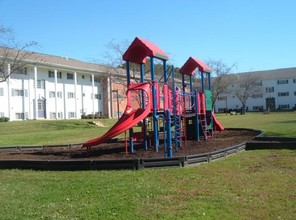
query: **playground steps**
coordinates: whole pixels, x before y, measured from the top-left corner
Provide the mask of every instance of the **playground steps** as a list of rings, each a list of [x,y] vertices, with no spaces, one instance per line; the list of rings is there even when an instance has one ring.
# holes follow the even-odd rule
[[[178,149],[182,147],[185,147],[186,141],[186,123],[185,125],[186,113],[185,108],[183,100],[180,96],[180,93],[175,92],[173,95],[174,96],[172,100],[173,106],[173,120],[172,120],[175,127],[174,132],[175,146],[177,151]]]
[[[211,128],[208,126],[207,121],[207,117],[205,113],[201,113],[197,115],[199,116],[199,120],[201,127],[200,125],[202,132],[202,136],[203,136],[205,140],[211,137],[212,136],[211,133]]]

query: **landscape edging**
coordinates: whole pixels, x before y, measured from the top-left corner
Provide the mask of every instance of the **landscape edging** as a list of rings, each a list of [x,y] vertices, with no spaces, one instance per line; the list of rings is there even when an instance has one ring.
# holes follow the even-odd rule
[[[124,169],[139,170],[151,168],[184,167],[204,163],[208,163],[228,156],[235,153],[245,150],[272,149],[281,149],[283,148],[296,150],[296,138],[288,138],[288,140],[280,138],[272,137],[272,141],[266,141],[269,139],[264,139],[262,132],[254,129],[239,129],[242,130],[251,130],[259,133],[258,134],[255,139],[259,141],[246,142],[215,151],[201,154],[183,156],[168,158],[143,158],[133,159],[111,160],[34,160],[16,160],[14,159],[0,160],[0,169],[23,169],[44,170],[67,171],[96,170],[115,170]],[[22,148],[26,149],[42,149],[47,146],[12,146],[8,147],[2,147],[0,150],[21,150]],[[68,147],[80,145],[78,144],[63,145]],[[231,130],[240,130],[238,129],[228,129]]]

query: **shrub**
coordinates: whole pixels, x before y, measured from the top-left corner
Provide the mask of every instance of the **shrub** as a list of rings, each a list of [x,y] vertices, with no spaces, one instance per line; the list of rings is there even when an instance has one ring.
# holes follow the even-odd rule
[[[9,120],[9,118],[7,117],[0,117],[0,122],[8,122]]]

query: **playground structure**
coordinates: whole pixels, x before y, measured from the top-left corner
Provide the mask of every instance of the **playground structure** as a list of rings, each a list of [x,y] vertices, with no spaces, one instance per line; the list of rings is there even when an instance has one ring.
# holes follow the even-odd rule
[[[169,68],[166,64],[170,57],[165,53],[156,45],[148,41],[136,37],[122,57],[126,63],[127,85],[128,88],[126,93],[127,99],[127,104],[124,112],[120,119],[102,136],[85,142],[82,147],[86,147],[89,152],[92,147],[109,141],[118,135],[128,131],[128,141],[126,140],[126,152],[134,153],[134,143],[139,141],[143,143],[144,150],[147,150],[152,145],[157,153],[162,143],[165,158],[166,157],[173,157],[173,148],[177,151],[181,148],[186,146],[186,140],[194,140],[199,141],[214,137],[215,131],[220,131],[224,130],[223,126],[217,120],[212,109],[211,78],[211,69],[201,61],[195,58],[190,57],[181,68],[179,72],[182,76],[181,88],[177,87],[175,81],[175,73],[173,67]],[[131,83],[130,70],[130,63],[134,63],[140,65],[140,83]],[[158,79],[156,79],[155,68],[155,59],[162,61],[163,67],[163,75]],[[193,82],[196,72],[200,73],[201,88],[198,90],[193,88]],[[144,65],[149,57],[150,61],[150,68],[151,76],[149,80],[145,79]],[[140,123],[141,127],[139,132],[134,132],[134,127]],[[186,74],[189,78],[189,88],[187,88],[185,78]],[[171,88],[168,83],[170,79]]]

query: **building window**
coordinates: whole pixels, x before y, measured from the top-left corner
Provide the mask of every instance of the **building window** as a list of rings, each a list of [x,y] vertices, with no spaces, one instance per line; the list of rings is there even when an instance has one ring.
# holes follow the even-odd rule
[[[48,71],[48,77],[50,78],[54,78],[54,74],[55,76],[54,71]],[[57,72],[57,78],[62,78],[62,72]]]
[[[40,89],[44,89],[45,87],[45,81],[43,80],[37,80],[37,88]]]
[[[68,118],[75,118],[75,112],[68,112]]]
[[[67,79],[73,80],[74,78],[74,74],[72,73],[67,73]]]
[[[18,68],[16,71],[17,74],[20,74],[27,75],[27,68],[26,67],[24,68]]]
[[[261,94],[252,94],[252,96],[250,97],[255,98],[262,98],[264,96]]]
[[[62,92],[60,91],[57,92],[57,97],[60,98],[62,98]]]
[[[57,118],[62,119],[63,117],[63,112],[58,112],[58,117],[56,117],[56,113],[54,112],[50,112],[50,119],[56,119]]]
[[[263,106],[253,106],[253,111],[263,111]]]
[[[289,92],[279,92],[278,95],[278,97],[287,96],[289,96]]]
[[[294,96],[296,96],[296,91],[294,91]],[[1,94],[0,93],[0,95],[1,95]]]
[[[62,119],[63,117],[63,112],[58,112],[58,118]]]
[[[277,84],[281,85],[279,84],[288,84],[288,79],[284,80],[279,80],[278,79]]]
[[[94,82],[99,82],[100,84],[100,77],[94,77]]]
[[[84,77],[86,76],[82,75],[82,79],[86,78]]]
[[[25,88],[25,90],[13,89],[12,89],[12,96],[23,96],[27,97],[28,96],[28,92]]]
[[[254,86],[259,86],[257,87],[262,86],[262,81],[254,83]]]
[[[2,88],[0,88],[0,96],[4,96],[4,89]]]
[[[274,91],[274,87],[266,87],[266,92],[269,93],[273,93]]]
[[[293,79],[293,83],[296,83],[296,79]]]
[[[48,77],[50,78],[54,78],[54,71],[48,71]]]
[[[24,113],[15,113],[15,118],[18,119],[24,119]]]
[[[224,101],[222,100],[226,101],[227,99],[227,97],[225,96],[221,96],[223,97],[218,97],[219,102],[220,101]]]
[[[45,103],[43,102],[38,102],[38,110],[43,110],[44,108]]]
[[[55,92],[53,91],[49,91],[49,98],[55,98]]]
[[[96,99],[101,100],[102,96],[101,98],[101,94],[94,94],[94,99]],[[92,95],[92,97],[93,97],[93,96]]]
[[[50,119],[56,119],[56,113],[54,112],[50,112]]]
[[[289,104],[282,104],[284,105],[279,105],[279,107],[277,108],[282,109],[289,109]]]
[[[74,93],[73,92],[69,92],[67,93],[68,99],[75,98]]]

